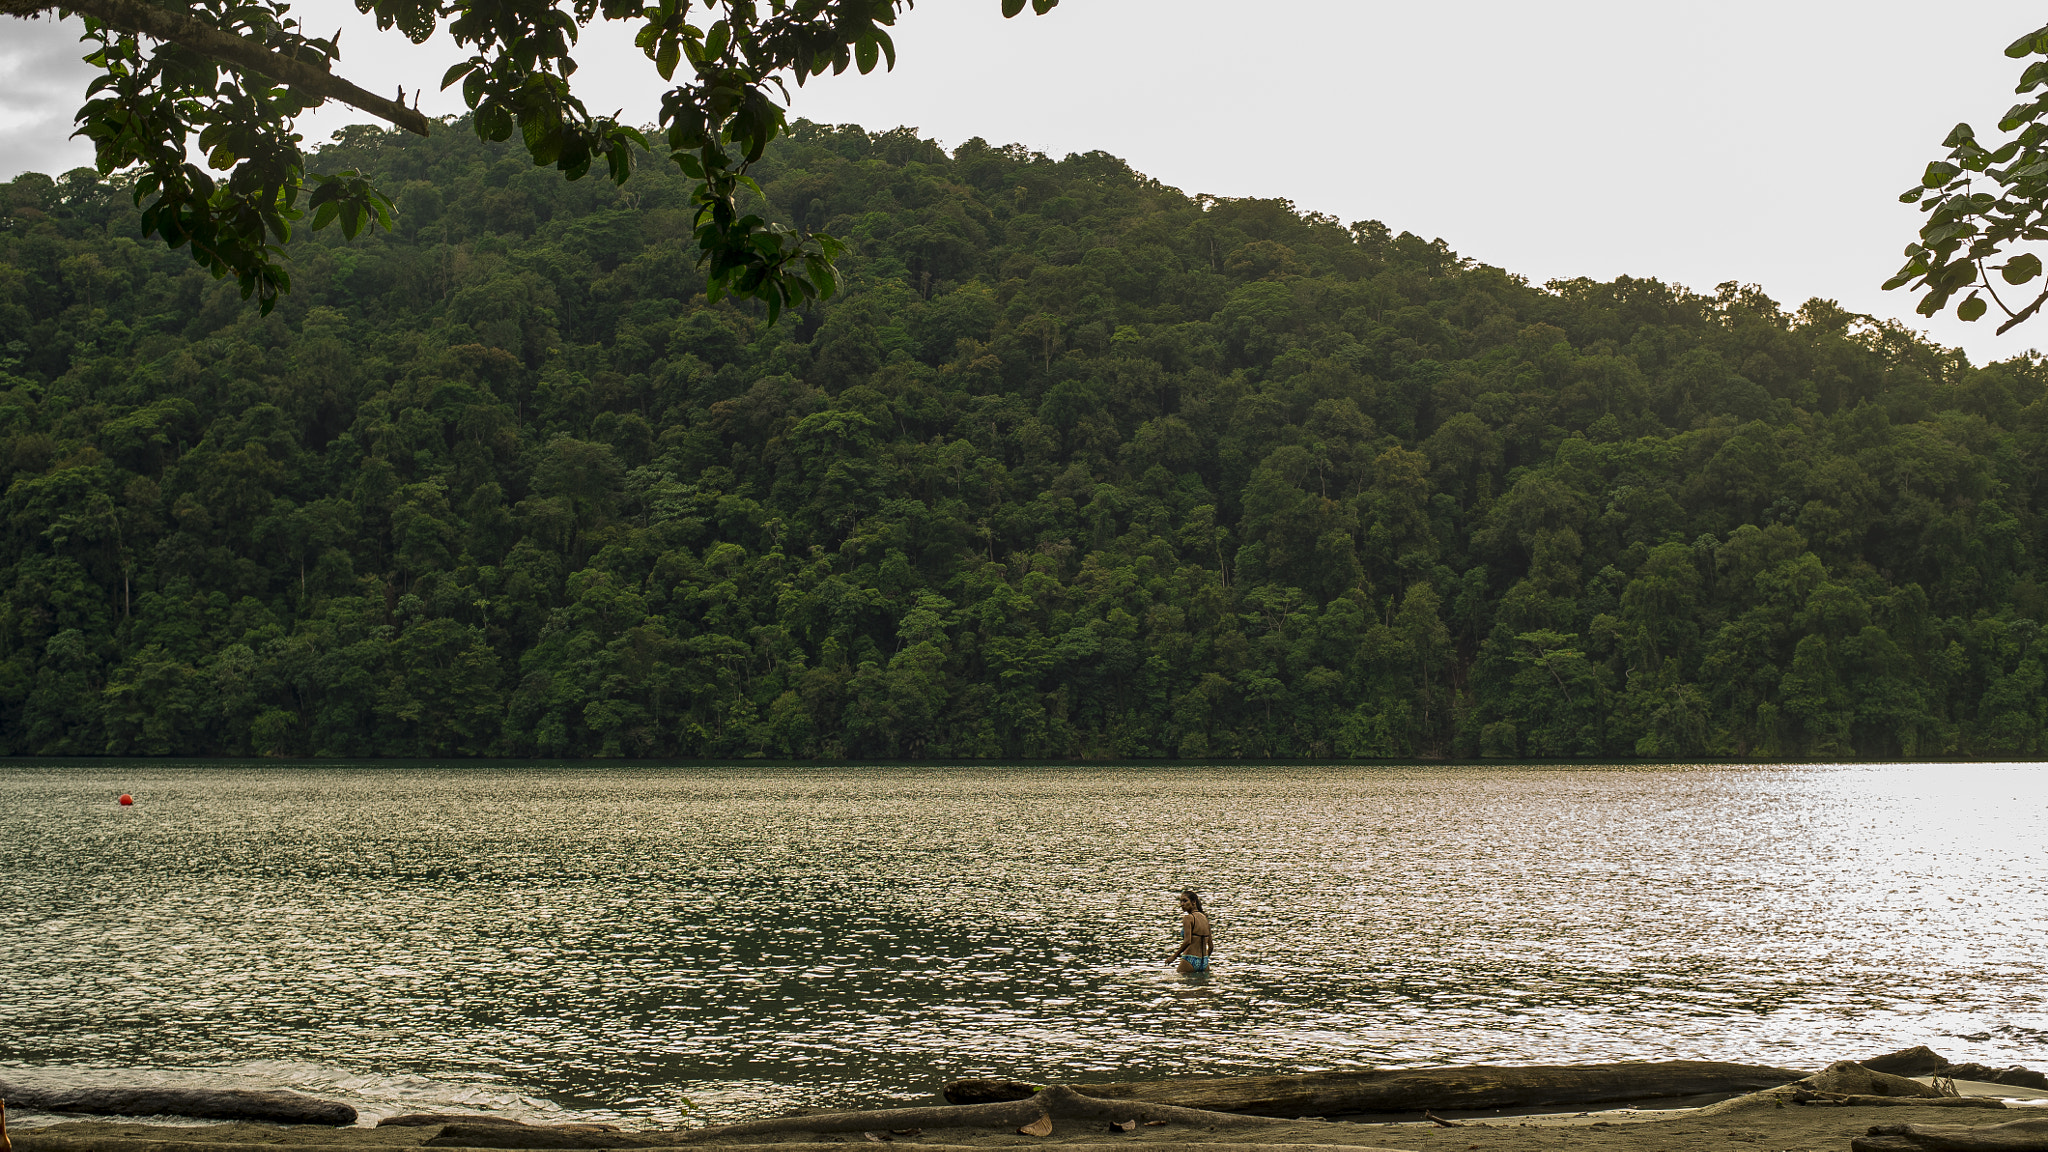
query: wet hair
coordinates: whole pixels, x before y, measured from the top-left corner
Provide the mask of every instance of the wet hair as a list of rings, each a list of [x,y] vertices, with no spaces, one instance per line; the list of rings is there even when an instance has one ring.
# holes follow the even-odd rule
[[[1182,890],[1181,897],[1192,902],[1196,912],[1204,912],[1203,908],[1201,898],[1196,891],[1190,888]]]

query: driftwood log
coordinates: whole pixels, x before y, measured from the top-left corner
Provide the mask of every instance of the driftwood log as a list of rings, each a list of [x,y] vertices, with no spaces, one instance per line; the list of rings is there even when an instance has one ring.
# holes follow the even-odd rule
[[[2048,1152],[2048,1117],[1978,1127],[1942,1124],[1898,1124],[1872,1127],[1867,1135],[1851,1140],[1851,1152]]]
[[[1056,1085],[1022,1100],[975,1105],[945,1105],[780,1117],[700,1129],[662,1132],[595,1132],[556,1127],[449,1124],[422,1145],[431,1148],[556,1149],[604,1149],[670,1147],[711,1141],[732,1142],[754,1137],[773,1138],[795,1133],[847,1133],[974,1129],[1013,1131],[1050,1118],[1056,1129],[1065,1123],[1092,1122],[1159,1121],[1204,1129],[1240,1129],[1287,1125],[1290,1121],[1270,1117],[1213,1112],[1138,1101],[1107,1101],[1084,1096]]]
[[[1946,1067],[1940,1074],[1952,1078],[1994,1083],[2040,1090],[2048,1090],[2048,1074],[2017,1065],[2001,1069],[1981,1064],[1968,1063]]]
[[[1790,1094],[1789,1099],[1796,1104],[1812,1106],[1903,1106],[1968,1108],[2002,1110],[2008,1106],[2001,1100],[1988,1097],[1953,1097],[1931,1098],[1815,1092],[1802,1089]]]
[[[1932,1075],[1942,1073],[1951,1063],[1947,1058],[1923,1045],[1856,1062],[1863,1067],[1872,1070],[1905,1077]]]
[[[1048,1117],[1055,1122],[1094,1122],[1155,1121],[1204,1128],[1253,1128],[1290,1124],[1289,1120],[1263,1116],[1226,1113],[1145,1101],[1106,1100],[1084,1095],[1067,1086],[1051,1086],[1024,1099],[973,1105],[945,1105],[886,1110],[784,1117],[662,1135],[674,1144],[796,1132],[849,1132],[879,1130],[988,1128],[1016,1129]]]
[[[461,1123],[523,1126],[524,1122],[510,1117],[494,1116],[486,1114],[460,1114],[416,1113],[386,1117],[379,1120],[377,1127],[422,1127]]]
[[[1861,1061],[1862,1067],[1906,1077],[1936,1075],[1955,1079],[2004,1084],[2011,1086],[2048,1090],[2048,1075],[2019,1065],[2001,1068],[1975,1063],[1953,1064],[1946,1058],[1924,1046],[1916,1047]]]
[[[1587,1104],[1759,1091],[1802,1079],[1804,1071],[1699,1060],[1560,1066],[1503,1067],[1481,1066],[1326,1072],[1294,1075],[1203,1078],[1071,1086],[1075,1093],[1100,1099],[1177,1105],[1217,1112],[1281,1116],[1395,1113]],[[961,1104],[1010,1097],[1030,1087],[1012,1081],[958,1081],[944,1089],[947,1100]]]
[[[1952,1098],[1939,1089],[1910,1078],[1874,1070],[1853,1061],[1839,1061],[1829,1065],[1820,1072],[1799,1081],[1795,1087],[1818,1093],[1891,1097],[1921,1100]]]
[[[128,1116],[173,1115],[197,1118],[263,1121],[288,1124],[353,1125],[358,1117],[354,1107],[289,1091],[269,1091],[142,1087],[40,1089],[0,1083],[0,1095],[16,1107],[46,1112]]]

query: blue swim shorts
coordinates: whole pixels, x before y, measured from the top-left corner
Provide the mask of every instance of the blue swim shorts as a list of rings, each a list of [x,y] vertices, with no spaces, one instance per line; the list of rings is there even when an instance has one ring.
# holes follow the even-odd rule
[[[1187,964],[1192,971],[1203,972],[1208,970],[1210,957],[1204,956],[1183,955],[1181,959]]]

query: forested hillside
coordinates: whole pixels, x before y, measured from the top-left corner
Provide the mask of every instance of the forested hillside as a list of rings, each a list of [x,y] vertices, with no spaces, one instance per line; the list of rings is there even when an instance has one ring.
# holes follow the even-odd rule
[[[0,748],[11,754],[842,757],[1683,757],[2020,756],[2044,751],[2042,508],[2048,370],[2034,360],[1984,367],[1816,300],[1789,314],[1753,288],[1699,295],[1644,279],[1536,285],[1374,222],[1346,225],[1275,200],[1191,199],[1100,153],[1066,157],[803,124],[756,169],[775,215],[847,238],[845,293],[771,327],[749,310],[707,305],[686,247],[685,182],[651,162],[624,187],[561,177],[456,125],[425,140],[358,128],[326,150],[322,165],[373,171],[402,211],[396,232],[299,243],[291,296],[268,318],[139,231],[129,197],[81,175],[0,184],[0,491]]]

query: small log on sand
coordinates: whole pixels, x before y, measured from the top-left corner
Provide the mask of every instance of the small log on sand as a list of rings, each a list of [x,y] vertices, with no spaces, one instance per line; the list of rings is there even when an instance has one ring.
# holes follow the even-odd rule
[[[523,1126],[524,1122],[510,1117],[495,1116],[487,1114],[436,1114],[406,1114],[386,1117],[378,1121],[377,1127],[425,1127],[461,1123]]]
[[[1799,1080],[1807,1074],[1798,1070],[1704,1061],[1668,1061],[1560,1066],[1503,1067],[1479,1066],[1325,1072],[1295,1075],[1203,1078],[1071,1086],[1075,1092],[1098,1099],[1160,1103],[1213,1111],[1281,1116],[1393,1113],[1585,1104],[1758,1091]],[[967,1104],[1009,1081],[961,1081],[946,1087],[947,1100]]]
[[[1979,1127],[1941,1124],[1898,1124],[1872,1127],[1866,1136],[1852,1139],[1851,1152],[2048,1152],[2048,1117]]]
[[[286,1124],[353,1125],[358,1117],[355,1109],[344,1103],[328,1101],[290,1091],[267,1091],[142,1087],[40,1089],[0,1083],[0,1095],[16,1107],[46,1112],[129,1116],[172,1115],[196,1118],[263,1121]]]
[[[1967,1108],[2001,1110],[2007,1107],[2002,1100],[1986,1097],[1956,1097],[1930,1098],[1814,1092],[1801,1089],[1790,1094],[1789,1098],[1793,1103],[1812,1106],[1905,1106]]]
[[[445,1130],[450,1127],[472,1128],[481,1126],[519,1128],[543,1132],[616,1132],[620,1130],[618,1125],[584,1122],[577,1122],[536,1125],[512,1118],[487,1114],[407,1114],[381,1119],[376,1127],[441,1127]],[[518,1145],[499,1145],[504,1148]]]

